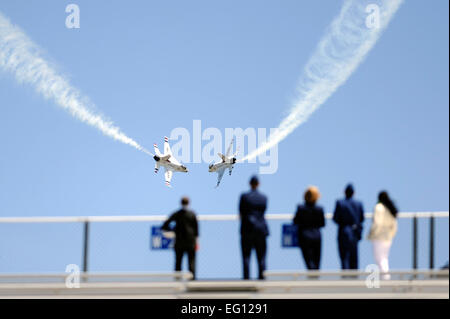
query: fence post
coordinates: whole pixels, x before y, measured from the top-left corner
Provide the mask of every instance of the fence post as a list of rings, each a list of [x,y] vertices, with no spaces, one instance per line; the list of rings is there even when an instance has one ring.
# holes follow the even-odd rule
[[[430,248],[429,255],[429,268],[430,270],[434,269],[434,240],[435,226],[435,222],[433,214],[432,216],[431,214],[429,222],[430,224],[430,231],[429,229],[430,235],[430,241],[429,243],[430,245],[429,250]]]
[[[83,271],[85,274],[88,270],[88,260],[89,236],[89,223],[90,222],[86,221],[84,223],[84,239],[83,248],[84,246],[83,253]]]
[[[417,269],[418,265],[418,242],[417,244],[418,236],[418,225],[417,216],[414,216],[413,219],[413,269]]]

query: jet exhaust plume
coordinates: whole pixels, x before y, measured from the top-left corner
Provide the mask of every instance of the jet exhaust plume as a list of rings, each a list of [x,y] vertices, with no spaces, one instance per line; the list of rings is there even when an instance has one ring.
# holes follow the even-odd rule
[[[39,48],[19,27],[12,25],[8,18],[0,12],[0,68],[13,74],[18,82],[30,84],[37,92],[41,94],[47,99],[53,100],[58,106],[66,110],[74,117],[83,122],[100,130],[103,134],[123,143],[131,146],[151,156],[151,153],[121,131],[121,129],[110,121],[105,119],[102,115],[94,111],[95,106],[74,87],[69,82],[63,75],[59,74],[55,68],[43,58]]]
[[[310,59],[306,65],[298,83],[297,95],[289,114],[281,122],[278,127],[269,137],[266,142],[239,161],[252,160],[283,140],[300,125],[307,121],[311,114],[321,106],[340,86],[344,84],[365,58],[386,28],[400,6],[404,0],[346,0],[343,5],[339,14],[332,22]],[[379,10],[379,26],[369,28],[366,21],[372,10]]]

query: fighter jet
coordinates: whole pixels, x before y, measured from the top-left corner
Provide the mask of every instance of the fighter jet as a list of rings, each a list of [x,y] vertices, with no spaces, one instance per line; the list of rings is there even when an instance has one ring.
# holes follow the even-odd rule
[[[225,155],[218,153],[219,157],[221,157],[221,162],[209,165],[209,172],[217,172],[218,174],[218,178],[216,188],[218,187],[225,171],[228,167],[229,173],[230,176],[236,162],[236,158],[237,152],[231,156],[230,155],[234,141],[234,139],[232,139]]]
[[[153,158],[156,161],[155,166],[155,173],[158,173],[160,167],[163,166],[165,170],[165,182],[166,186],[171,187],[171,181],[173,172],[182,172],[187,173],[188,169],[177,160],[172,154],[170,146],[168,142],[168,137],[164,137],[164,154],[161,154],[156,143],[154,145],[155,154]]]

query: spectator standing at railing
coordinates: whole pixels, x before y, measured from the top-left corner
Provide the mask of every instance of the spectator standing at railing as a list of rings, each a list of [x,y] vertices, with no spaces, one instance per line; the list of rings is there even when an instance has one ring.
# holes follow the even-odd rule
[[[243,262],[243,277],[245,280],[249,279],[249,268],[251,252],[254,248],[256,251],[258,266],[259,278],[260,280],[264,279],[264,273],[266,266],[265,260],[266,258],[266,238],[269,234],[268,227],[264,216],[267,206],[267,198],[265,195],[258,191],[259,181],[257,177],[253,176],[250,181],[251,190],[248,192],[241,195],[239,205],[239,209],[241,224],[240,230],[241,238],[241,246]]]
[[[358,244],[362,236],[364,217],[364,212],[362,202],[353,199],[354,189],[352,184],[348,184],[345,190],[345,198],[337,201],[333,217],[333,221],[338,225],[338,248],[341,261],[341,267],[343,270],[352,269],[358,269]]]
[[[320,197],[320,193],[318,188],[314,186],[310,186],[304,194],[305,203],[298,206],[293,222],[298,228],[298,243],[301,250],[306,265],[309,270],[317,270],[320,268],[321,250],[321,235],[320,228],[325,227],[325,220],[323,208],[315,204]]]
[[[184,255],[187,254],[189,266],[189,270],[192,274],[194,280],[196,277],[195,267],[196,251],[198,248],[198,238],[199,234],[197,217],[193,211],[189,207],[189,197],[183,197],[181,201],[182,207],[181,209],[171,215],[165,222],[162,227],[162,230],[167,231],[175,231],[175,241],[174,245],[175,255],[175,271],[181,271],[182,260]],[[170,226],[171,222],[175,222],[175,226],[173,230]]]
[[[389,272],[389,253],[393,238],[395,237],[397,230],[397,219],[396,219],[398,211],[396,207],[386,191],[379,192],[378,203],[375,205],[372,225],[368,237],[368,239],[372,241],[375,260],[382,273],[386,273]],[[389,274],[384,274],[382,278],[387,280],[391,279]]]

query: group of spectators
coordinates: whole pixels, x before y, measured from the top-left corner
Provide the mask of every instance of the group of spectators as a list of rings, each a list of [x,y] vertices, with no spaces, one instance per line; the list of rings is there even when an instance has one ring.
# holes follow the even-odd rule
[[[362,237],[364,217],[363,203],[353,198],[354,192],[354,186],[350,184],[345,189],[345,197],[336,201],[336,205],[333,215],[333,221],[338,225],[338,249],[341,262],[341,270],[358,269],[358,244]],[[321,235],[320,228],[325,227],[325,218],[323,208],[317,204],[320,194],[317,187],[311,185],[304,194],[304,204],[298,205],[296,214],[293,221],[298,227],[298,240],[307,268],[311,270],[316,270],[320,269],[321,247]],[[388,258],[391,245],[397,231],[397,216],[398,210],[386,191],[381,191],[378,196],[378,202],[375,206],[372,224],[367,239],[372,241],[375,260],[381,272],[386,273],[390,270]],[[389,274],[385,274],[384,278],[389,280]]]
[[[267,197],[258,190],[259,182],[258,177],[254,176],[250,180],[250,191],[242,194],[239,201],[240,230],[243,267],[243,279],[250,279],[249,269],[251,252],[255,249],[258,262],[258,279],[264,279],[264,272],[266,268],[266,252],[267,248],[266,239],[269,234],[269,229],[264,216],[267,206]],[[333,220],[338,225],[338,249],[342,270],[358,269],[358,244],[362,237],[364,214],[363,203],[353,198],[354,192],[353,184],[348,184],[345,189],[345,197],[336,201]],[[322,207],[316,203],[320,197],[319,189],[315,186],[311,186],[304,192],[304,203],[298,205],[293,222],[298,227],[298,243],[307,269],[312,270],[320,269],[322,239],[321,230],[325,225],[325,215]],[[386,191],[381,191],[378,196],[378,202],[374,208],[373,221],[367,239],[372,241],[375,260],[381,271],[384,279],[389,279],[389,251],[394,237],[397,231],[397,209]],[[176,259],[175,270],[180,271],[183,254],[188,254],[189,270],[195,278],[195,257],[198,246],[198,223],[195,213],[189,209],[189,199],[185,196],[182,200],[182,208],[170,216],[168,220],[163,224],[162,229],[166,231],[175,230],[175,242],[174,246]],[[175,222],[175,228],[171,228],[171,222]]]

